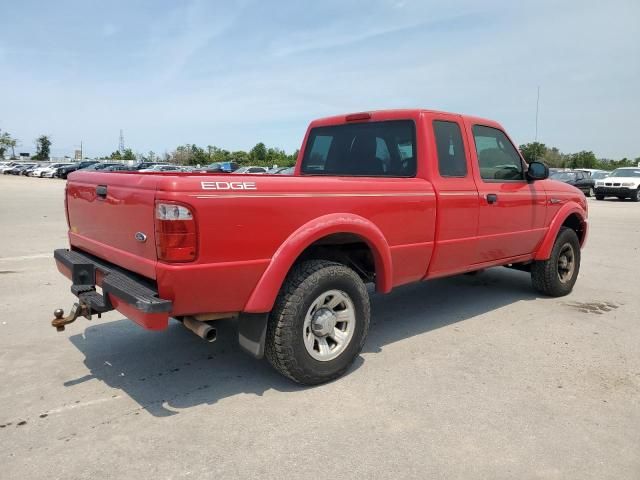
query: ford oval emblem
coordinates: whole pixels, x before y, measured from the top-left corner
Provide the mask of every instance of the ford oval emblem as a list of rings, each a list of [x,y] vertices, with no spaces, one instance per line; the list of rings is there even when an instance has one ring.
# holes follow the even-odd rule
[[[135,235],[135,239],[139,242],[146,242],[147,238],[146,234],[145,234],[142,232],[137,232]]]

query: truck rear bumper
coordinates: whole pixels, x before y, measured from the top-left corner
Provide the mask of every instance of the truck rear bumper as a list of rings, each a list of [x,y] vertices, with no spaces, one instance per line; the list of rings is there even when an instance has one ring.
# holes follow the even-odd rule
[[[54,251],[54,257],[59,271],[72,280],[71,292],[90,305],[95,312],[99,313],[113,309],[117,310],[130,319],[147,329],[160,330],[167,327],[169,315],[172,310],[173,305],[171,301],[159,298],[157,289],[153,282],[139,275],[116,266],[87,253],[73,250],[59,249]],[[94,290],[96,286],[102,287],[102,296]]]

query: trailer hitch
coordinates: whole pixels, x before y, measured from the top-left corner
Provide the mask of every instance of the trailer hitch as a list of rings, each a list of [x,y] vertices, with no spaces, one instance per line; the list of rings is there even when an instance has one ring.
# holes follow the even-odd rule
[[[86,318],[87,320],[91,320],[92,314],[92,308],[88,305],[84,303],[74,303],[69,314],[64,317],[64,310],[60,308],[54,311],[54,319],[51,323],[53,327],[55,327],[58,332],[64,331],[66,325],[71,323],[81,316]]]

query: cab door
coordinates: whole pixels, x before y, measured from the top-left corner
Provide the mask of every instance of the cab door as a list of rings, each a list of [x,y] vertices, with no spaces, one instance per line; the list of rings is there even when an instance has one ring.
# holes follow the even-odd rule
[[[428,157],[428,166],[436,194],[437,204],[436,229],[436,245],[429,267],[427,278],[433,278],[468,271],[475,258],[479,212],[479,201],[478,192],[470,163],[469,143],[465,142],[464,127],[460,116],[440,113],[434,113],[425,117],[425,129],[427,133]]]
[[[472,152],[474,173],[479,195],[478,239],[474,262],[478,264],[495,262],[504,259],[531,254],[542,239],[546,230],[544,226],[546,211],[546,194],[541,184],[527,181],[525,177],[526,164],[504,131],[497,125],[487,125],[466,121],[467,133]]]
[[[587,172],[577,171],[576,174],[576,180],[575,187],[586,193],[592,188],[594,183]]]

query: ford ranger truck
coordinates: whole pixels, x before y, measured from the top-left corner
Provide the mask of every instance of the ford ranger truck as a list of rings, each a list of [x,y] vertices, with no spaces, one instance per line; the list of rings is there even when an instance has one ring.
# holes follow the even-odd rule
[[[366,283],[373,283],[377,292],[386,293],[402,285],[505,265],[530,273],[534,289],[549,296],[563,296],[571,292],[579,273],[581,250],[587,235],[587,206],[584,194],[572,186],[548,179],[548,167],[535,161],[527,165],[501,125],[483,118],[417,109],[368,112],[334,116],[313,121],[306,132],[293,175],[241,175],[167,172],[161,173],[78,171],[70,174],[65,189],[70,248],[55,250],[56,267],[72,281],[71,290],[79,299],[68,316],[58,308],[52,324],[60,330],[79,316],[90,317],[114,309],[148,330],[163,330],[172,317],[205,340],[215,340],[217,319],[236,318],[240,346],[258,359],[264,356],[280,373],[301,384],[317,384],[337,378],[347,370],[362,349],[369,328],[370,306]]]

